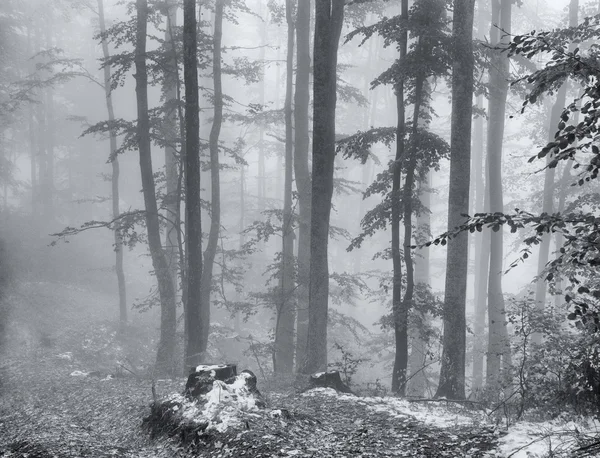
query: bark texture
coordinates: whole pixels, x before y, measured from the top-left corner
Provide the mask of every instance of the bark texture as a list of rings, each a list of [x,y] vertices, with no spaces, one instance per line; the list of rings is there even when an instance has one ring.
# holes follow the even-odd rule
[[[186,271],[187,285],[186,315],[185,332],[186,337],[184,358],[186,367],[195,367],[201,363],[205,349],[203,331],[205,325],[203,309],[207,306],[202,297],[202,278],[203,272],[200,185],[200,152],[199,129],[199,104],[197,62],[197,31],[196,4],[195,0],[185,0],[183,6],[184,23],[183,28],[185,100],[185,130],[186,134],[185,149],[186,220],[186,231],[187,265]]]
[[[309,319],[306,362],[303,368],[304,374],[327,370],[327,332],[329,281],[328,254],[328,243],[331,203],[332,199],[335,150],[335,132],[337,53],[343,20],[344,10],[344,0],[316,0],[314,51],[313,143],[312,186],[310,278],[309,295]]]
[[[450,178],[448,216],[448,229],[451,230],[465,222],[463,214],[468,213],[469,207],[472,101],[474,79],[473,75],[474,65],[472,36],[474,15],[474,0],[455,0],[453,22],[454,56],[452,76],[452,108]],[[457,399],[465,398],[465,356],[466,332],[465,311],[468,267],[468,233],[463,233],[448,242],[443,319],[444,326],[442,363],[440,373],[440,379],[436,396]]]
[[[309,168],[309,104],[310,100],[309,83],[311,61],[310,56],[310,14],[311,0],[299,0],[297,7],[296,22],[296,36],[297,56],[296,83],[294,99],[294,170],[296,187],[298,194],[298,216],[299,220],[298,239],[297,308],[296,339],[296,365],[297,369],[303,366],[306,362],[306,351],[308,327],[309,283],[310,255],[311,195],[311,180]]]

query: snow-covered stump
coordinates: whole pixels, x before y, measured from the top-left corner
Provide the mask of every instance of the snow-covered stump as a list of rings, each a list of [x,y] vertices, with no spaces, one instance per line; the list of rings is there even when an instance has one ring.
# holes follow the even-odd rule
[[[326,372],[320,372],[310,375],[309,380],[309,389],[320,387],[321,388],[332,388],[339,392],[352,394],[352,392],[348,386],[342,381],[339,371],[330,371]]]
[[[152,404],[150,414],[143,422],[144,427],[149,430],[152,438],[163,435],[173,437],[178,435],[182,443],[189,444],[216,433],[223,433],[231,427],[243,427],[248,412],[259,410],[266,406],[258,389],[256,376],[249,370],[242,371],[239,375],[235,375],[237,370],[235,365],[216,365],[214,366],[199,366],[192,371],[182,394],[176,393]]]
[[[201,365],[191,369],[190,374],[186,383],[185,394],[191,397],[195,397],[209,392],[212,388],[213,382],[217,380],[225,382],[236,377],[237,375],[237,366],[233,364],[225,364],[223,365]]]

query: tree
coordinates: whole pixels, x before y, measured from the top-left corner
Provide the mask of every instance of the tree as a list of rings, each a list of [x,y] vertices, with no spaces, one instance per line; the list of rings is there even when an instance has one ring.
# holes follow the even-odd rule
[[[402,298],[402,255],[400,241],[400,231],[401,211],[400,198],[402,163],[405,152],[405,121],[404,80],[400,79],[395,86],[397,119],[396,136],[396,147],[395,162],[393,172],[391,196],[391,238],[393,273],[392,305],[394,321],[395,346],[396,350],[392,375],[392,391],[397,392],[404,389],[404,382],[406,378],[406,370],[408,362],[408,310],[403,307]],[[408,30],[404,30],[400,35],[399,44],[399,55],[398,63],[402,65],[407,53]],[[401,6],[401,17],[408,21],[408,0],[403,0]]]
[[[421,149],[421,121],[430,117],[428,110],[429,88],[426,80],[431,77],[435,78],[445,74],[446,70],[445,66],[440,64],[440,58],[434,52],[444,41],[445,4],[437,0],[422,0],[413,7],[412,13],[413,31],[416,41],[410,56],[415,69],[411,79],[413,85],[411,93],[414,108],[411,123],[410,143],[406,149],[408,154],[405,160],[405,177],[402,192],[402,201],[404,232],[404,259],[406,274],[406,287],[401,306],[401,319],[406,330],[402,330],[403,341],[396,348],[396,353],[403,352],[402,357],[395,359],[401,361],[403,366],[394,368],[394,374],[398,375],[398,392],[403,396],[406,391],[406,387],[408,360],[408,317],[413,304],[415,293],[415,271],[412,253],[413,237],[413,214],[415,210],[413,199],[415,184],[418,180],[417,171],[418,160],[427,164],[427,159],[419,156]],[[397,142],[403,141],[403,137],[397,137]]]
[[[543,311],[545,308],[547,287],[545,279],[543,274],[549,259],[551,237],[549,233],[548,235],[543,237],[540,246],[538,258],[538,265],[535,296],[535,301],[539,310]],[[547,167],[553,162],[553,154],[546,155],[546,166],[544,177],[544,184],[542,208],[542,213],[553,214],[555,193],[555,167]],[[555,129],[558,125],[560,121],[562,112],[566,104],[567,85],[565,81],[559,89],[549,117],[548,136],[549,143],[554,139]],[[576,27],[578,20],[579,0],[571,0],[569,4],[569,27]],[[541,343],[541,335],[534,332],[533,337],[534,342]],[[572,52],[575,48],[575,44],[571,43],[569,50]]]
[[[384,194],[384,201],[366,215],[362,222],[363,232],[352,244],[358,247],[364,237],[385,226],[390,221],[392,230],[391,253],[393,268],[392,293],[392,309],[396,351],[392,376],[392,391],[405,395],[408,361],[409,313],[416,299],[426,299],[417,296],[428,288],[416,288],[412,251],[413,237],[413,214],[419,215],[430,210],[420,205],[416,183],[425,180],[430,169],[438,168],[440,159],[445,156],[448,150],[446,143],[423,127],[431,118],[429,78],[434,79],[447,75],[449,69],[448,46],[444,4],[436,0],[419,0],[408,10],[408,2],[403,3],[400,15],[383,19],[372,26],[360,27],[348,36],[351,37],[359,33],[365,36],[364,43],[375,31],[384,38],[384,47],[394,43],[398,49],[400,56],[392,65],[376,78],[372,85],[392,84],[396,93],[397,126],[393,128],[376,128],[348,137],[340,142],[347,155],[355,155],[365,162],[368,156],[368,149],[372,143],[378,141],[390,144],[392,132],[396,141],[396,153],[387,173],[380,174],[375,182],[367,189],[365,196],[375,193]],[[406,122],[405,111],[410,102],[414,107],[411,120]],[[404,239],[402,245],[400,239],[400,222],[404,222]],[[416,39],[408,51],[408,32]],[[402,262],[404,258],[406,277],[402,276]],[[403,187],[401,181],[403,172],[405,177]],[[402,298],[402,287],[406,292]]]
[[[114,228],[115,260],[115,268],[118,282],[120,322],[122,327],[127,321],[127,310],[126,287],[123,265],[123,243],[119,228]],[[112,191],[111,195],[112,203],[112,216],[115,220],[120,216],[119,203],[119,180],[120,172],[119,161],[117,155],[117,135],[115,129],[110,129],[109,133],[110,149],[110,153],[109,157],[112,165],[111,187]],[[110,86],[111,74],[109,66],[104,66],[104,86],[109,124],[114,123],[115,118],[112,95]],[[110,55],[106,38],[104,36],[106,31],[103,0],[98,0],[98,12],[103,56],[105,60],[109,59]]]
[[[474,63],[472,34],[474,17],[474,0],[455,0],[453,19],[454,58],[452,74],[452,106],[449,201],[448,212],[448,228],[454,228],[461,224],[469,210],[470,152]],[[468,234],[462,234],[449,242],[446,266],[445,295],[443,318],[444,331],[443,336],[443,350],[439,384],[436,396],[457,399],[464,399],[466,327],[465,317],[466,287],[468,268]]]
[[[183,8],[184,20],[183,42],[184,46],[184,74],[186,103],[185,120],[185,172],[186,194],[186,229],[187,263],[186,276],[187,280],[185,364],[189,367],[194,367],[201,363],[206,349],[203,333],[205,326],[207,304],[203,301],[202,286],[203,272],[200,185],[200,150],[199,127],[199,106],[197,60],[197,33],[196,4],[195,0],[185,0]]]
[[[508,91],[510,70],[508,57],[500,51],[507,45],[511,31],[511,8],[512,0],[500,0],[492,2],[492,24],[490,32],[491,45],[500,49],[494,49],[489,79],[489,110],[487,141],[488,187],[490,212],[503,212],[502,168],[502,156],[505,120],[506,102]],[[510,349],[506,327],[505,306],[502,288],[503,266],[503,232],[499,230],[491,233],[490,258],[488,284],[488,346],[486,362],[486,384],[493,388],[499,383],[502,372],[506,373],[510,366]]]
[[[475,250],[474,295],[473,352],[472,357],[472,380],[471,387],[472,391],[481,389],[483,385],[483,376],[485,349],[485,326],[487,307],[487,291],[489,268],[490,232],[486,231],[482,233],[476,232],[474,239]],[[487,175],[489,168],[487,164],[484,165],[485,145],[484,129],[485,125],[483,113],[484,107],[483,94],[478,94],[476,98],[476,105],[479,112],[475,114],[475,118],[473,122],[473,144],[471,173],[472,177],[472,185],[471,196],[474,192],[473,207],[474,213],[489,211],[489,193],[487,189],[489,182]],[[477,27],[480,37],[484,34],[484,30],[486,26],[485,10],[481,1],[477,5],[478,22]]]
[[[284,198],[282,233],[282,245],[279,293],[279,298],[277,302],[277,311],[274,350],[274,372],[284,374],[288,374],[293,371],[294,351],[294,334],[295,306],[293,298],[295,286],[294,275],[294,235],[292,207],[292,184],[294,147],[293,142],[293,108],[292,104],[293,90],[293,63],[295,34],[294,25],[292,0],[286,0],[287,44],[286,71],[286,88],[284,112],[285,120],[285,165]]]
[[[204,253],[204,270],[202,276],[202,290],[201,294],[202,312],[202,325],[201,329],[202,341],[202,351],[205,352],[208,344],[210,321],[210,310],[214,260],[216,255],[221,223],[221,202],[219,154],[219,140],[223,116],[223,101],[221,60],[222,26],[225,0],[216,0],[215,6],[212,62],[213,66],[213,94],[214,106],[213,121],[209,136],[210,173],[211,181],[210,226],[206,249]]]
[[[164,12],[166,23],[164,44],[167,55],[165,62],[163,85],[163,91],[165,99],[164,143],[166,193],[163,204],[165,208],[166,229],[165,240],[165,249],[173,281],[177,291],[177,277],[179,252],[181,195],[180,175],[179,171],[181,162],[177,152],[178,134],[177,124],[179,108],[179,76],[177,43],[175,35],[177,27],[177,16],[178,4],[173,0],[167,0]]]
[[[409,356],[408,365],[410,371],[410,375],[407,382],[407,392],[410,396],[421,397],[425,396],[425,391],[427,380],[425,372],[427,353],[426,339],[423,335],[424,330],[416,326],[409,328],[409,334],[411,351]],[[430,238],[430,214],[429,210],[431,201],[431,175],[429,172],[425,179],[419,182],[419,190],[420,204],[422,209],[417,216],[417,233],[415,238],[419,241]],[[414,263],[414,284],[423,288],[430,288],[430,255],[428,247],[422,247],[415,256]],[[428,314],[415,310],[420,323],[425,324],[428,318]]]
[[[309,104],[310,100],[309,83],[311,61],[310,56],[310,10],[311,0],[299,0],[297,5],[296,22],[296,41],[297,55],[296,84],[294,100],[294,167],[295,181],[298,194],[298,217],[299,221],[298,238],[297,308],[296,343],[296,369],[303,367],[306,357],[308,326],[309,292],[310,249],[311,219],[311,180],[309,168]]]
[[[141,174],[145,207],[145,217],[148,236],[148,242],[155,274],[157,278],[161,307],[161,330],[157,353],[156,370],[159,374],[172,374],[176,371],[174,366],[176,321],[176,305],[175,292],[167,260],[161,244],[159,220],[152,165],[150,133],[148,110],[148,75],[146,61],[146,46],[148,11],[148,5],[147,0],[136,0],[136,25],[134,62],[136,70],[135,77],[138,121],[137,122],[137,140],[139,152]]]
[[[344,15],[344,0],[316,0],[313,77],[313,146],[310,253],[309,316],[306,362],[301,371],[305,373],[327,370],[327,327],[329,286],[328,249],[329,228],[332,194],[335,151],[335,121],[336,101],[337,53]]]

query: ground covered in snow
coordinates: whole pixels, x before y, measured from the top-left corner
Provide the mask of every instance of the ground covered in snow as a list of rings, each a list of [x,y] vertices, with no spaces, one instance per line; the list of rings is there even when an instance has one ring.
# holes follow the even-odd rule
[[[23,341],[4,356],[0,363],[0,456],[38,458],[65,457],[278,457],[508,457],[531,458],[549,456],[598,456],[592,447],[589,454],[573,454],[574,450],[593,441],[600,433],[596,423],[561,419],[543,423],[518,423],[507,428],[505,422],[473,405],[444,402],[410,402],[396,398],[358,397],[320,388],[300,393],[291,388],[272,389],[268,382],[259,378],[258,387],[267,406],[262,408],[249,401],[241,391],[228,391],[218,383],[204,406],[184,405],[181,414],[190,420],[208,425],[201,433],[182,442],[180,434],[158,434],[154,439],[142,426],[143,419],[149,415],[153,397],[151,380],[123,370],[118,378],[110,377],[110,358],[126,360],[110,326],[91,323],[87,328],[68,329],[69,318],[47,316],[42,321],[56,319],[63,323],[64,336],[42,336],[38,343],[28,341],[27,333],[23,331]],[[156,397],[181,403],[185,379],[155,381]],[[100,306],[88,299],[89,308]]]

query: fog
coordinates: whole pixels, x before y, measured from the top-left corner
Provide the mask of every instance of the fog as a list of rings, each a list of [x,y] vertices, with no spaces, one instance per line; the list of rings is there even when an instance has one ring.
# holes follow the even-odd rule
[[[111,199],[111,164],[103,74],[97,2],[82,0],[4,1],[0,7],[1,97],[2,205],[0,227],[7,254],[3,261],[13,280],[7,294],[10,312],[6,334],[13,346],[37,347],[42,336],[62,340],[66,329],[84,329],[101,323],[124,332],[142,332],[143,347],[123,350],[137,371],[152,370],[160,325],[160,302],[143,218],[135,219],[122,235],[128,323],[119,325],[119,297],[115,269],[114,220]],[[248,0],[226,6],[222,40],[224,117],[219,140],[221,199],[220,231],[212,282],[208,362],[234,362],[269,377],[276,316],[272,296],[279,282],[276,270],[282,248],[281,213],[284,203],[285,169],[286,22],[284,1]],[[345,352],[361,362],[353,376],[356,383],[390,382],[394,350],[392,330],[380,320],[391,312],[390,225],[386,224],[363,240],[361,248],[347,249],[361,232],[360,220],[382,199],[377,193],[363,200],[362,194],[395,156],[394,140],[389,145],[375,144],[366,163],[336,155],[329,248],[330,292],[329,363],[340,363]],[[348,6],[338,54],[336,134],[339,139],[376,127],[395,127],[397,120],[394,87],[371,83],[397,59],[398,49],[375,34],[363,42],[360,35],[346,42],[344,37],[356,28],[376,23],[382,17],[398,14],[398,5],[374,3]],[[135,143],[136,85],[132,60],[135,7],[122,1],[103,0],[110,55],[123,58],[111,67],[120,171],[118,204],[120,213],[144,211],[138,150]],[[508,95],[502,172],[505,212],[517,208],[536,213],[541,212],[544,176],[542,162],[527,162],[546,141],[550,97],[521,113],[523,91],[513,90]],[[153,171],[161,215],[166,214],[165,125],[164,53],[166,19],[159,9],[154,10],[147,30]],[[210,3],[201,6],[199,65],[202,211],[203,244],[205,249],[211,218],[210,162],[207,144],[213,121],[214,88],[210,52],[215,12]],[[537,252],[510,270],[509,265],[519,257],[524,235],[505,229],[503,286],[506,297],[525,296],[537,274]],[[566,25],[568,1],[540,0],[513,7],[513,35]],[[431,190],[429,240],[447,231],[449,161],[445,158],[430,175]],[[432,79],[430,131],[450,143],[451,115],[449,76]],[[446,247],[439,245],[430,247],[429,283],[435,296],[443,301],[446,272]],[[474,314],[475,280],[475,238],[471,236],[467,302],[468,327]],[[477,1],[474,37],[489,42],[489,5]],[[177,359],[183,351],[182,277],[177,277]],[[430,321],[436,336],[427,349],[439,359],[441,323],[439,315]],[[179,41],[184,14],[178,7],[174,35]],[[427,368],[432,390],[438,364]],[[177,132],[176,157],[182,157],[181,135]],[[293,186],[293,212],[298,212],[297,187]],[[475,192],[472,188],[471,214],[484,210],[475,207]],[[524,70],[514,61],[510,68],[515,76]],[[298,250],[298,226],[296,218],[294,250]],[[163,243],[167,228],[164,219],[161,224]],[[178,89],[183,108],[183,79]],[[412,104],[407,107],[407,120],[412,116]],[[107,358],[98,364],[117,364]]]

